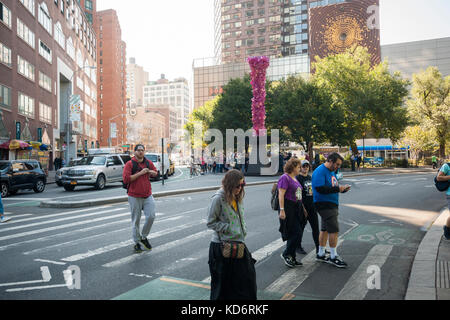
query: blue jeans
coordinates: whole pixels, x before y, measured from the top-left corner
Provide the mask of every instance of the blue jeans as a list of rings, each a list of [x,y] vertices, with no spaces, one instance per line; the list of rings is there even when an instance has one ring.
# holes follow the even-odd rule
[[[4,213],[4,209],[1,196],[1,192],[0,195],[0,215],[3,215]]]

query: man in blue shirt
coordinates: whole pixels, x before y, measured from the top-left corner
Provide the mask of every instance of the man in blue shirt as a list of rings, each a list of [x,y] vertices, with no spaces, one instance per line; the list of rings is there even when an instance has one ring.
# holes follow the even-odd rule
[[[350,185],[344,185],[340,186],[335,172],[340,168],[344,160],[337,152],[329,155],[326,162],[318,167],[314,172],[312,178],[313,197],[315,206],[322,220],[322,226],[319,238],[319,250],[315,260],[332,264],[340,268],[344,268],[348,266],[337,253],[336,249],[338,241],[339,228],[338,219],[339,193],[344,193],[350,190]],[[325,256],[325,248],[328,240],[330,247],[330,257]]]
[[[442,182],[449,181],[450,181],[450,163],[447,163],[442,166],[440,170],[438,175],[437,180]],[[446,224],[444,227],[444,239],[446,240],[450,240],[450,216],[447,220]],[[448,188],[446,192],[446,196],[449,212],[450,210],[450,188]]]

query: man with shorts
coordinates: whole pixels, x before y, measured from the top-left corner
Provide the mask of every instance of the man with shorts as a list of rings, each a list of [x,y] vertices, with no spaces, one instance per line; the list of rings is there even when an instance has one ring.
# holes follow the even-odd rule
[[[316,257],[317,261],[329,263],[340,268],[344,268],[348,266],[338,254],[336,250],[338,241],[339,228],[338,219],[339,193],[344,193],[350,190],[350,185],[344,185],[340,186],[335,172],[340,168],[344,160],[337,152],[329,155],[326,162],[318,167],[314,172],[312,178],[313,197],[315,206],[322,220],[322,226],[319,238],[319,250]],[[330,257],[326,256],[325,249],[328,240],[330,247]]]

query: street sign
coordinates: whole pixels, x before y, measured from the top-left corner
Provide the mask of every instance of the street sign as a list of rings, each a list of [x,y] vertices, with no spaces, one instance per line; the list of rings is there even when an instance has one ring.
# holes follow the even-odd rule
[[[111,123],[110,132],[110,137],[111,139],[116,138],[117,138],[117,127],[116,123]]]
[[[80,95],[71,95],[69,99],[70,115],[70,120],[73,121],[81,121],[81,99]]]
[[[20,140],[21,136],[21,124],[20,122],[16,122],[16,139],[19,140]]]

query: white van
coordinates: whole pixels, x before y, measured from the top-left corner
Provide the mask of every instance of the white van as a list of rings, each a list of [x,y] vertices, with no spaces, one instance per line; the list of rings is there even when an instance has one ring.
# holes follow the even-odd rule
[[[161,153],[146,153],[145,156],[148,160],[152,161],[156,168],[158,172],[158,177],[157,175],[156,180],[160,180],[162,174],[162,170],[163,162],[164,160],[164,171],[163,176],[164,174],[164,179],[167,179],[169,171],[170,165],[168,154],[164,153],[164,158],[162,161],[162,157]]]

